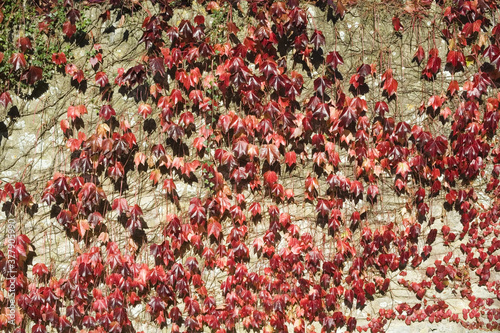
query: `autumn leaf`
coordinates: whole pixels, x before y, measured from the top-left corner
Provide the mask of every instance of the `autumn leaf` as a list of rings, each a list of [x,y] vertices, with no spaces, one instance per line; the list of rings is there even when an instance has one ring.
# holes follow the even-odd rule
[[[276,161],[278,160],[280,154],[278,148],[273,144],[267,144],[260,148],[259,156],[264,159],[267,160],[270,165],[271,165]]]
[[[13,64],[14,70],[18,70],[27,66],[27,61],[26,63],[25,55],[22,53],[13,53],[9,60],[9,63]]]
[[[213,235],[215,239],[219,239],[222,228],[221,224],[215,220],[214,219],[210,219],[210,223],[208,225],[207,232],[209,237]]]
[[[138,113],[145,119],[152,113],[152,109],[151,105],[144,103],[140,103],[138,107]]]
[[[43,69],[39,67],[35,66],[30,66],[28,70],[21,75],[21,80],[25,81],[29,84],[32,85],[43,78]]]
[[[402,32],[404,29],[402,25],[401,24],[400,19],[396,16],[392,18],[393,27],[396,32]]]

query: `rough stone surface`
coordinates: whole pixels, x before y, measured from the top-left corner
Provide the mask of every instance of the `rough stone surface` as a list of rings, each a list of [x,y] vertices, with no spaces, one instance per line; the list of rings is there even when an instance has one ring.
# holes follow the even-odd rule
[[[386,30],[392,27],[389,18],[381,11],[361,8],[348,13],[345,19],[337,23],[334,32],[324,13],[310,6],[308,10],[316,26],[325,32],[328,45],[334,45],[346,61],[342,69],[345,84],[361,63],[377,63],[377,75],[369,81],[370,91],[365,98],[372,100],[381,95],[380,76],[389,66],[395,70],[395,78],[399,81],[398,98],[389,106],[396,122],[408,120],[436,131],[438,127],[426,118],[418,116],[417,110],[423,96],[439,94],[447,88],[440,80],[425,84],[414,75],[420,72],[408,55],[414,53],[418,44],[432,44],[430,18],[425,19],[417,34],[405,34],[402,39]],[[85,94],[78,93],[70,84],[70,78],[60,73],[55,73],[49,89],[37,98],[20,99],[17,95],[13,99],[22,117],[8,125],[10,139],[1,141],[0,154],[0,179],[5,182],[23,181],[27,187],[37,189],[35,195],[39,195],[54,172],[69,172],[69,154],[59,124],[69,105],[86,104],[89,114],[85,121],[91,124],[97,120],[99,90],[91,80]],[[93,8],[86,13],[94,23],[93,34],[103,48],[104,67],[111,82],[120,67],[128,68],[139,62],[143,52],[143,45],[138,42],[142,35],[141,26],[143,17],[126,17],[124,22],[101,23],[97,18],[99,13]],[[49,217],[49,208],[42,205],[34,220],[26,216],[20,216],[21,232],[33,235],[33,241],[40,255],[34,262],[50,263],[60,274],[68,272],[80,245],[69,242],[57,222]],[[130,193],[130,198],[144,209],[149,227],[148,238],[157,241],[167,213],[186,214],[190,198],[203,196],[204,190],[198,184],[188,185],[174,178],[181,201],[180,208],[165,202],[163,190],[158,189]],[[308,229],[318,240],[326,233],[326,229],[316,224],[315,206],[304,202],[303,186],[305,177],[300,167],[288,176],[281,178],[283,186],[295,190],[295,204],[283,205],[281,210],[289,213],[301,229]],[[352,203],[343,212],[346,221],[354,209],[365,210],[370,221],[399,221],[410,216],[405,207],[410,195],[395,196],[389,179],[379,190],[384,202],[370,207],[366,202]],[[387,325],[387,332],[470,332],[453,323],[414,323],[410,326],[396,319]],[[454,226],[453,232],[461,231],[460,216],[455,212],[448,212],[443,208],[444,196],[439,195],[432,200],[431,216],[436,218],[432,227],[439,230],[444,223]],[[135,122],[137,103],[133,96],[123,96],[115,90],[111,103],[119,116],[130,121],[131,126],[138,127]],[[389,276],[392,281],[390,294],[375,299],[372,303],[373,308],[391,308],[393,304],[406,301],[408,291],[397,285],[398,275]],[[450,251],[459,256],[460,252],[455,245],[433,244],[433,255],[405,278],[411,281],[412,275],[423,277],[427,266],[434,263],[434,258]],[[153,332],[143,305],[130,309],[130,315],[140,323],[137,329]],[[89,44],[73,50],[76,65],[89,67],[88,54],[93,45]],[[447,290],[435,296],[452,302],[454,313],[460,313],[466,302]],[[173,22],[191,18],[205,11],[194,2],[192,10],[176,10]],[[340,151],[342,162],[339,173],[352,178],[354,171],[349,166],[347,153]],[[213,290],[219,290],[223,272],[207,271],[207,282],[213,278]],[[249,226],[251,235],[262,235],[266,229],[266,212],[261,223]],[[113,226],[109,233],[125,247],[128,240],[120,235],[119,226]],[[247,192],[247,201],[265,202],[265,195]],[[484,287],[475,287],[474,292],[481,297],[495,297]],[[305,76],[318,74],[293,63],[289,58],[289,65],[293,66]],[[150,189],[148,177],[144,176],[133,184]],[[362,323],[371,309],[367,308],[354,314]],[[442,56],[446,56],[446,46],[442,40],[435,40]],[[334,257],[335,245],[331,244],[324,253],[326,258]],[[313,81],[309,80],[301,96],[310,96]],[[481,201],[486,207],[491,199],[487,194],[478,192]],[[465,72],[454,76],[460,83],[467,79]],[[140,255],[147,263],[147,249],[143,249]],[[259,267],[258,259],[254,258],[249,266]],[[422,232],[427,234],[431,228],[426,222]],[[313,169],[310,155],[304,163]],[[500,279],[500,274],[492,273],[491,279]],[[478,185],[486,180],[478,178]],[[211,27],[210,19],[206,26]],[[445,71],[443,75],[451,75]]]

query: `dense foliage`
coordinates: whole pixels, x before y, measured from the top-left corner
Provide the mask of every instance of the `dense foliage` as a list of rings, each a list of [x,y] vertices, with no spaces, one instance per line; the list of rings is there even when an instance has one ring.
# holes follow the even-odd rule
[[[228,332],[244,330],[271,332],[345,329],[383,331],[391,320],[461,323],[465,328],[499,329],[500,280],[492,277],[500,271],[499,240],[500,190],[499,101],[500,31],[497,1],[429,0],[357,4],[353,1],[198,1],[205,15],[181,16],[194,4],[178,1],[88,0],[86,5],[46,0],[29,5],[38,27],[2,43],[0,75],[4,81],[0,101],[5,110],[13,104],[11,95],[37,84],[50,79],[44,72],[59,71],[81,96],[90,85],[100,90],[98,105],[75,102],[58,122],[67,140],[69,167],[54,173],[44,189],[28,188],[20,182],[3,184],[0,196],[7,217],[27,212],[36,218],[42,208],[50,210],[51,220],[64,228],[67,240],[79,246],[68,272],[53,272],[47,263],[37,262],[30,234],[16,238],[16,325],[9,324],[6,313],[0,314],[0,329],[37,332],[135,332],[137,318],[131,318],[132,309],[146,309],[149,325],[171,330]],[[415,53],[404,55],[406,70],[415,72],[422,91],[415,93],[421,104],[409,111],[400,110],[405,67],[386,59],[382,49],[378,60],[348,57],[337,44],[341,32],[335,28],[353,12],[370,10],[385,25],[373,33],[400,41],[427,28],[431,33],[425,43],[412,44]],[[40,45],[70,45],[86,34],[82,14],[94,8],[100,12],[99,22],[144,17],[139,45],[145,52],[136,62],[112,72],[106,64],[106,50],[92,36],[88,62],[84,67],[59,48],[44,56]],[[154,198],[161,192],[166,212],[154,222],[136,196],[144,194],[143,203]],[[406,291],[405,301],[384,308],[375,301],[399,288]],[[19,27],[14,5],[5,3],[0,18],[9,29]],[[115,95],[130,97],[135,116],[113,107]],[[433,215],[434,205],[459,218],[452,221]],[[456,311],[448,295],[464,300],[464,311]],[[0,252],[0,268],[7,278],[7,253]],[[360,315],[371,303],[376,310],[367,316]],[[491,297],[476,296],[478,287],[490,293]],[[324,23],[313,19],[314,13],[322,13]],[[196,188],[196,195],[186,194],[188,188]],[[395,203],[397,214],[387,211]],[[3,309],[9,299],[0,298]]]

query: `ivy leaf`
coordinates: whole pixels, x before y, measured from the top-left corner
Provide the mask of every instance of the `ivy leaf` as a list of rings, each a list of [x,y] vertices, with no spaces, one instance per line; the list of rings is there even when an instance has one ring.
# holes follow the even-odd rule
[[[345,128],[351,126],[349,125],[357,120],[357,113],[355,109],[350,106],[346,108],[345,108],[340,117],[339,118],[339,125]]]
[[[27,66],[27,61],[26,63],[25,55],[22,53],[13,53],[9,61],[14,67],[14,69],[15,71],[25,67]]]
[[[396,32],[402,32],[404,29],[401,23],[399,18],[395,16],[395,17],[392,18],[393,27]]]
[[[84,79],[85,81],[84,74],[83,70],[77,70],[73,76],[73,78],[71,79],[78,81],[76,82],[81,83]]]
[[[367,196],[372,204],[373,204],[377,197],[379,193],[379,190],[377,186],[373,184],[372,184],[368,186],[367,192]]]
[[[400,175],[405,179],[406,179],[406,177],[410,171],[410,167],[408,163],[409,162],[404,161],[398,163],[396,169],[396,173]]]
[[[0,94],[0,104],[5,108],[10,104],[12,103],[12,100],[9,92],[4,92]]]
[[[90,228],[90,227],[87,221],[87,220],[79,220],[77,223],[77,229],[80,236],[81,237],[83,238],[85,236],[86,230],[87,232]]]
[[[266,144],[268,145],[263,145],[260,149],[259,156],[264,159],[268,161],[269,165],[271,165],[278,160],[280,154],[278,148],[273,144]]]
[[[312,35],[310,40],[313,45],[315,50],[322,48],[320,47],[325,45],[325,38],[322,32],[323,31],[317,30],[315,28],[315,30]]]
[[[451,80],[447,89],[449,96],[454,96],[459,89],[459,85],[457,81],[455,80]]]
[[[448,52],[447,59],[447,63],[451,65],[454,71],[458,71],[463,70],[464,66],[466,66],[466,63],[465,58],[462,52],[460,51],[455,51],[453,50]]]
[[[290,167],[291,167],[296,164],[296,153],[294,151],[290,151],[285,154],[285,163]]]
[[[157,73],[158,73],[163,76],[165,73],[164,59],[160,57],[154,57],[149,59],[149,63],[153,73],[153,75]]]
[[[268,60],[264,62],[263,62],[260,68],[260,71],[263,73],[267,80],[268,80],[273,76],[277,76],[278,74],[277,66],[275,62]]]
[[[112,105],[103,105],[100,109],[99,113],[99,117],[100,117],[107,121],[108,120],[113,116],[117,114],[116,113],[115,110],[110,106]]]
[[[330,67],[330,68],[334,70],[340,65],[344,63],[343,59],[340,54],[336,51],[331,51],[333,52],[328,53],[326,59],[326,65]]]
[[[420,45],[419,45],[417,50],[413,57],[412,63],[413,62],[417,62],[418,65],[420,65],[423,60],[425,56],[425,52],[422,46]]]
[[[439,156],[444,156],[445,153],[447,149],[448,145],[446,138],[443,136],[437,136],[439,137],[429,139],[425,145],[424,146],[424,154],[433,158],[435,158]]]
[[[144,153],[140,152],[136,152],[135,156],[134,157],[134,163],[136,166],[137,167],[140,165],[146,165],[146,155]]]
[[[152,171],[150,175],[150,180],[154,181],[153,182],[153,185],[156,185],[160,179],[161,177],[161,173],[159,169],[156,169]]]
[[[398,82],[393,78],[392,69],[388,69],[382,76],[382,87],[383,89],[386,93],[388,97],[395,95],[398,87]]]
[[[29,37],[19,37],[17,41],[16,42],[16,47],[20,49],[23,52],[25,52],[32,49],[32,45],[30,40]]]
[[[208,226],[207,230],[209,238],[210,236],[214,236],[214,238],[218,240],[219,239],[222,228],[221,224],[214,219],[210,219],[211,221]]]
[[[324,93],[327,88],[331,88],[332,87],[332,83],[329,79],[324,76],[321,76],[314,80],[314,88],[317,92],[319,95],[324,96]]]
[[[87,113],[87,110],[85,106],[83,105],[79,105],[75,106],[70,106],[68,107],[67,114],[68,118],[69,118],[74,121],[76,118],[80,118],[82,115]]]
[[[146,103],[140,103],[138,107],[138,111],[139,115],[140,115],[145,119],[152,113],[152,109],[151,105],[150,105]]]
[[[483,53],[483,57],[489,57],[490,61],[490,63],[494,65],[498,68],[500,64],[500,49],[497,45],[491,44],[485,49],[485,51]]]
[[[193,36],[193,27],[189,21],[187,20],[182,20],[178,27],[180,36],[187,39],[191,39]]]
[[[441,59],[438,55],[438,50],[434,48],[429,51],[429,56],[430,56],[427,64],[425,68],[422,73],[423,77],[428,80],[432,80],[439,71],[440,69],[441,63]]]
[[[383,117],[385,116],[385,113],[389,111],[389,108],[386,102],[382,101],[380,102],[376,102],[375,107],[375,112],[378,116]]]
[[[313,117],[320,119],[324,119],[329,117],[329,107],[327,103],[320,103],[316,105],[313,112]]]
[[[248,210],[252,215],[254,217],[261,215],[261,207],[260,203],[256,202],[253,202],[250,206]]]
[[[71,38],[76,31],[76,25],[71,23],[70,21],[67,21],[63,23],[63,30],[62,30],[65,35],[69,38]]]
[[[124,168],[121,162],[116,162],[116,163],[108,168],[108,174],[115,182],[119,179],[123,177],[125,174]]]
[[[64,134],[66,134],[67,131],[70,127],[69,123],[67,119],[63,119],[62,121],[61,119],[60,126]]]
[[[101,71],[102,72],[97,72],[95,76],[95,82],[102,88],[106,86],[109,82],[109,81],[108,77],[106,73]]]
[[[67,62],[66,55],[62,52],[58,53],[53,53],[52,56],[52,62],[57,65],[67,64],[65,63]]]
[[[42,79],[43,75],[43,71],[42,68],[35,66],[30,66],[28,70],[21,76],[21,80],[25,81],[29,84],[32,85],[36,82]]]
[[[74,8],[72,8],[67,12],[66,17],[71,23],[71,24],[75,24],[76,22],[80,20],[81,14],[80,16],[80,11]]]
[[[128,212],[129,210],[129,206],[125,198],[117,198],[113,200],[112,209],[117,211],[120,215],[121,214],[124,212]]]

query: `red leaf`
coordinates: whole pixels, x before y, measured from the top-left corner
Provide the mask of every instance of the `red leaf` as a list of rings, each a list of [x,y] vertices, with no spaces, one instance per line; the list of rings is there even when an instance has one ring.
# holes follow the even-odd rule
[[[80,236],[81,237],[83,238],[85,236],[86,230],[87,232],[90,228],[90,227],[87,221],[87,220],[79,220],[77,223],[77,229]]]
[[[78,68],[73,64],[67,64],[65,67],[65,73],[72,76],[75,75],[78,70]]]
[[[425,52],[422,46],[420,44],[415,54],[414,55],[412,62],[416,62],[420,65],[423,60],[425,56]]]
[[[252,215],[254,217],[261,214],[261,207],[260,203],[256,202],[253,202],[250,206],[248,210]]]
[[[430,97],[428,103],[428,107],[433,107],[431,108],[435,111],[442,106],[443,103],[446,99],[443,97],[435,95],[434,95]]]
[[[25,52],[32,49],[32,45],[30,39],[27,37],[19,37],[16,43],[16,47],[18,47],[23,52]]]
[[[276,63],[272,61],[268,60],[267,60],[262,63],[261,64],[259,67],[260,70],[268,80],[273,76],[277,76],[279,74],[278,71]]]
[[[187,177],[191,177],[191,174],[193,174],[195,170],[199,168],[200,164],[201,163],[197,160],[195,160],[191,162],[185,162],[181,169],[182,174],[186,176]]]
[[[424,151],[425,155],[435,158],[438,156],[444,156],[448,146],[448,142],[444,136],[439,136],[434,139],[432,138],[426,143],[424,147]]]
[[[312,193],[313,193],[319,189],[319,183],[317,178],[308,176],[306,179],[305,184],[305,188],[307,192]]]
[[[65,54],[62,52],[58,53],[53,53],[52,56],[52,62],[57,65],[66,64],[67,60]]]
[[[269,144],[261,146],[259,154],[260,158],[266,159],[270,165],[271,165],[278,160],[280,154],[278,148],[273,144]]]
[[[189,94],[189,98],[193,103],[195,105],[199,105],[203,100],[203,92],[200,90],[192,90]]]
[[[173,89],[170,96],[170,100],[173,104],[174,105],[181,104],[185,103],[185,101],[180,90],[176,89]]]
[[[405,179],[410,170],[410,166],[409,166],[408,162],[404,161],[402,162],[400,162],[397,164],[396,173],[399,174]]]
[[[273,171],[266,171],[263,176],[264,178],[265,184],[268,186],[270,186],[274,184],[278,181],[278,177],[276,173]]]
[[[49,271],[46,265],[42,263],[38,263],[34,265],[32,269],[33,274],[37,275],[39,277],[46,275],[50,272]]]
[[[102,55],[103,54],[99,53],[94,56],[95,57],[90,57],[89,61],[91,65],[93,68],[97,66],[100,63],[102,63]]]
[[[208,226],[207,230],[208,234],[209,237],[213,235],[216,239],[219,239],[222,228],[221,224],[214,219],[210,219],[211,221]]]
[[[325,38],[323,34],[320,30],[315,30],[312,35],[310,40],[316,50],[320,49],[320,47],[325,45]]]
[[[458,90],[459,92],[459,85],[457,81],[455,80],[451,80],[447,90],[450,96],[453,96]]]
[[[144,103],[140,103],[138,107],[138,113],[145,119],[152,113],[152,109],[151,105]]]
[[[135,156],[134,157],[134,164],[137,166],[141,165],[139,164],[146,165],[146,155],[144,153],[140,152],[136,152]]]
[[[321,76],[314,80],[314,88],[318,93],[319,95],[323,96],[326,89],[332,87],[332,83],[329,79],[324,76]]]
[[[62,30],[65,35],[69,38],[71,38],[76,31],[76,25],[73,24],[69,21],[65,21],[67,22],[63,23],[63,30]]]
[[[165,73],[164,59],[160,57],[154,57],[149,59],[149,62],[153,75],[158,72],[159,74],[163,76]]]
[[[85,81],[84,74],[83,70],[78,70],[74,73],[73,78],[73,80],[75,80],[79,83],[81,83],[84,79]]]
[[[492,44],[488,46],[483,53],[483,57],[484,57],[488,56],[490,60],[490,63],[497,66],[497,68],[499,67],[500,63],[500,48],[497,46],[493,44]]]
[[[285,163],[290,167],[291,167],[296,164],[296,153],[294,151],[290,151],[285,154]]]
[[[14,70],[18,70],[27,66],[27,63],[25,57],[23,53],[13,53],[9,61],[14,67]]]
[[[11,100],[10,93],[8,92],[2,92],[4,93],[0,94],[0,103],[3,107],[7,107],[8,105],[12,103],[12,98]]]
[[[395,17],[392,18],[392,21],[394,29],[397,32],[402,32],[404,30],[403,26],[402,26],[399,18],[395,16]]]
[[[452,50],[451,52],[450,50],[447,56],[447,63],[452,65],[453,69],[456,70],[461,70],[466,64],[465,58],[462,52],[460,51],[456,51]]]
[[[373,203],[376,199],[379,193],[379,190],[377,186],[373,184],[372,183],[369,187],[368,185],[367,194],[367,195],[371,202],[373,205]]]
[[[115,110],[110,106],[112,105],[103,105],[100,110],[99,112],[99,116],[105,120],[109,120],[112,116],[116,115]]]
[[[120,214],[124,212],[128,212],[129,210],[129,206],[125,198],[117,198],[113,200],[112,208],[113,210],[117,210]]]
[[[68,109],[67,114],[68,118],[69,118],[74,121],[77,118],[82,117],[80,116],[87,113],[87,110],[85,106],[83,105],[78,105],[76,106],[69,106]]]
[[[69,123],[67,119],[63,119],[62,121],[61,119],[60,126],[64,134],[66,134],[66,131],[70,128]]]
[[[109,167],[108,170],[108,175],[116,182],[118,179],[123,177],[124,175],[125,174],[123,164],[122,166],[121,162],[116,162],[115,165]]]
[[[102,88],[106,86],[109,82],[109,81],[108,77],[106,73],[101,71],[102,72],[97,72],[95,76],[95,82]]]
[[[349,127],[351,123],[356,121],[358,115],[357,114],[356,109],[353,108],[349,106],[350,107],[345,108],[340,117],[339,118],[339,125],[345,128],[345,127]]]
[[[339,53],[335,51],[333,51],[329,53],[328,54],[326,58],[326,64],[332,68],[332,69],[336,69],[338,65],[344,64],[343,59]]]
[[[436,74],[437,74],[440,69],[441,63],[441,59],[438,55],[438,50],[436,49],[432,49],[428,52],[430,56],[426,67],[423,71],[422,74],[424,78],[428,80],[432,80]]]
[[[386,102],[382,101],[383,102],[376,102],[375,107],[375,111],[380,117],[384,117],[385,115],[385,113],[389,111],[389,108]]]
[[[43,75],[43,71],[42,68],[35,66],[30,66],[28,70],[21,76],[21,80],[25,80],[28,84],[32,85],[36,82],[42,79]]]
[[[194,116],[191,112],[187,111],[187,112],[182,113],[179,118],[179,125],[181,125],[185,128],[189,127],[190,125],[194,123]]]
[[[382,76],[382,81],[383,89],[387,94],[388,97],[390,97],[396,93],[398,85],[398,82],[393,78],[392,69],[388,69]]]
[[[204,24],[205,20],[205,17],[201,15],[197,15],[196,17],[195,15],[194,21],[197,25],[201,25]]]
[[[179,28],[178,26],[180,36],[187,39],[191,39],[193,34],[193,27],[189,21],[187,20],[182,20],[179,25]]]
[[[169,194],[173,194],[176,190],[176,186],[174,181],[172,180],[174,179],[165,179],[163,185],[163,189],[166,189],[166,192]]]

